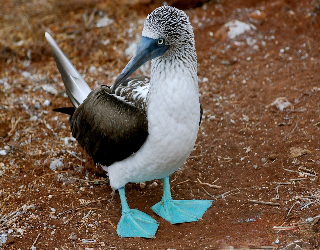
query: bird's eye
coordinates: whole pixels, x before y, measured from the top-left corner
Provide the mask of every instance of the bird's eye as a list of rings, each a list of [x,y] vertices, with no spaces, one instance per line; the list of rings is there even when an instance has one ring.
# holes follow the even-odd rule
[[[165,42],[163,38],[159,38],[161,39],[158,39],[158,45],[164,45]]]

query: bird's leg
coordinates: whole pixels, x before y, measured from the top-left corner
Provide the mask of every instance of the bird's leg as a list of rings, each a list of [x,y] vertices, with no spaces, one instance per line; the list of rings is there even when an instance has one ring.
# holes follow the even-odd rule
[[[152,209],[154,212],[166,220],[173,224],[196,221],[202,218],[205,211],[211,206],[212,202],[211,200],[173,200],[171,196],[171,192],[170,188],[169,177],[167,177],[162,179],[163,183],[163,195],[162,200],[153,206]]]
[[[157,230],[158,226],[158,222],[148,215],[136,209],[130,209],[127,202],[125,194],[125,190],[124,187],[118,190],[120,195],[122,210],[122,215],[117,227],[117,232],[120,237],[134,237],[153,238]]]

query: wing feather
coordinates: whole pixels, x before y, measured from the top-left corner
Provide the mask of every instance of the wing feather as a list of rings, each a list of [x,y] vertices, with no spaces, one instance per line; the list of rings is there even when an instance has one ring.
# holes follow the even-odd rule
[[[126,102],[131,104],[140,109],[145,110],[146,110],[147,106],[147,96],[149,91],[150,85],[150,78],[146,76],[139,76],[135,77],[129,78],[125,81],[116,89],[115,94],[117,96],[124,100]]]
[[[73,135],[88,154],[92,156],[95,162],[108,166],[117,161],[123,160],[140,149],[148,135],[148,124],[145,110],[138,108],[119,99],[111,94],[109,87],[102,86],[91,92],[85,100],[74,112],[69,121]]]

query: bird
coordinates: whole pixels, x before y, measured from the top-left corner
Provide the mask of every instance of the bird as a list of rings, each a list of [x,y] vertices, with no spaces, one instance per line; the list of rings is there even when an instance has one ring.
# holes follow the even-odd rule
[[[51,48],[52,52],[66,89],[67,94],[73,106],[69,108],[59,108],[55,110],[70,115],[69,122],[72,133],[79,143],[93,159],[95,163],[100,163],[109,176],[110,186],[119,192],[122,210],[120,220],[117,226],[117,234],[121,237],[133,237],[154,238],[159,224],[154,218],[139,210],[130,208],[127,202],[124,186],[128,183],[136,183],[159,179],[163,181],[163,195],[160,201],[151,207],[154,213],[173,224],[198,221],[212,204],[212,200],[174,200],[171,194],[169,176],[183,166],[193,149],[201,121],[202,109],[199,99],[197,68],[197,59],[193,29],[188,17],[183,11],[173,7],[165,5],[157,8],[149,14],[145,20],[141,38],[135,53],[116,79],[112,86],[102,85],[92,91],[49,33],[44,34]],[[139,67],[151,60],[151,76],[140,76],[130,77]]]

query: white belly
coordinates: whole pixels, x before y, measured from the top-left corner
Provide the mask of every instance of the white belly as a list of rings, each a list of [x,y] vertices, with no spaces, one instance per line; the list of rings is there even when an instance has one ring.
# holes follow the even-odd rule
[[[117,189],[122,187],[129,182],[139,182],[166,177],[182,166],[190,154],[195,143],[199,126],[200,112],[200,107],[197,87],[190,81],[181,81],[172,76],[170,84],[163,83],[157,89],[153,89],[149,97],[149,102],[147,114],[148,118],[149,135],[146,141],[141,148],[137,152],[121,162],[117,162],[108,167],[111,188]]]

